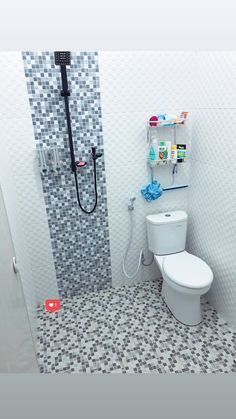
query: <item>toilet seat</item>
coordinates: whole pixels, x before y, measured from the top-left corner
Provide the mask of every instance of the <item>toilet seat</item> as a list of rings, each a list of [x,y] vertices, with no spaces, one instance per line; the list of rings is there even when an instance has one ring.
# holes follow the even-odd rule
[[[196,289],[200,289],[209,286],[213,280],[213,274],[210,268],[204,261],[197,257],[185,251],[167,256],[163,258],[163,270],[167,277],[176,284],[187,288]]]

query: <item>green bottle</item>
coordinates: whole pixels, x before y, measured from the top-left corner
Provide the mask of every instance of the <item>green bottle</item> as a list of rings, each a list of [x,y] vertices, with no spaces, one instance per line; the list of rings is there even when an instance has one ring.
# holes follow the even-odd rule
[[[165,164],[168,156],[168,150],[167,152],[166,142],[164,141],[160,141],[158,149],[158,153],[159,161],[162,161],[162,164]]]

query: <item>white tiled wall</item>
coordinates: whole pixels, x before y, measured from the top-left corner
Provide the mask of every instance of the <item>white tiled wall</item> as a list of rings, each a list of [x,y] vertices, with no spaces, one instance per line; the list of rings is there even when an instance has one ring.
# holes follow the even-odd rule
[[[157,211],[185,208],[189,211],[188,250],[208,261],[214,272],[214,282],[208,297],[212,304],[232,326],[236,329],[236,264],[235,260],[236,248],[236,191],[234,181],[236,162],[234,150],[236,142],[236,52],[226,52],[176,53],[156,52],[101,52],[99,56],[106,170],[113,284],[118,285],[132,282],[124,278],[122,271],[122,259],[128,236],[128,220],[127,205],[128,197],[132,194],[137,195],[136,208],[134,215],[136,225],[133,244],[127,269],[131,272],[138,257],[140,247],[146,248],[145,215]],[[145,119],[159,111],[173,110],[191,110],[193,126],[190,185],[189,191],[185,190],[167,193],[157,201],[149,204],[142,200],[139,190],[148,180],[148,170],[145,163],[146,149]],[[156,178],[165,185],[171,182],[170,170],[166,167],[156,170]],[[134,281],[144,280],[158,275],[155,267],[143,269]],[[188,124],[177,138],[188,142],[191,137],[191,123]],[[178,182],[187,181],[189,165],[181,165]]]
[[[192,105],[193,77],[195,66],[195,54],[179,52],[103,52],[99,53],[99,60],[105,160],[108,201],[108,209],[113,285],[129,284],[133,282],[156,278],[159,274],[154,263],[150,268],[142,268],[136,278],[132,281],[125,278],[122,269],[122,259],[128,238],[129,218],[127,207],[129,197],[134,194],[137,198],[133,214],[135,225],[134,237],[127,265],[127,272],[132,273],[137,263],[140,249],[143,248],[149,261],[150,255],[147,250],[145,215],[150,213],[176,209],[187,208],[187,191],[183,190],[167,192],[159,199],[152,203],[147,203],[141,195],[140,188],[150,182],[150,173],[146,161],[147,151],[145,122],[152,115],[164,111],[175,111],[179,113],[184,110],[190,110]],[[155,168],[155,176],[163,186],[171,185],[172,179],[170,167]],[[191,133],[191,121],[184,127],[177,127],[177,140],[190,143]],[[180,183],[188,181],[188,164],[179,165],[179,172],[176,178],[176,182]],[[173,139],[173,128],[168,128],[160,134],[162,139],[164,134],[166,138]]]
[[[0,81],[0,133],[1,141],[0,164],[0,180],[12,235],[28,310],[33,330],[35,330],[36,323],[35,318],[37,304],[42,302],[47,298],[57,297],[58,293],[45,206],[35,150],[35,143],[30,110],[22,59],[20,52],[0,52],[0,61],[1,74]]]
[[[191,252],[199,256],[209,263],[214,273],[214,281],[208,296],[210,302],[235,330],[236,328],[236,219],[236,192],[235,181],[236,161],[235,157],[236,137],[236,52],[202,52],[197,54],[197,66],[195,98],[195,110],[193,116],[192,158],[190,175],[191,181],[191,188],[189,192],[189,210],[188,247]]]
[[[6,211],[2,196],[1,185],[0,186],[0,338],[1,342],[0,347],[0,373],[7,373],[5,372],[16,373],[23,372],[27,373],[38,372],[38,368],[36,359],[36,355],[31,334],[29,320],[22,291],[22,287],[19,274],[14,273],[12,263],[12,258],[15,254],[15,252],[11,238]]]

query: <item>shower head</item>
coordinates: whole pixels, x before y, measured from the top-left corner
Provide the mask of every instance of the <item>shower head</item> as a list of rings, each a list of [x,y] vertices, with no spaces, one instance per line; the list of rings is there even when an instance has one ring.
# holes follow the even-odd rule
[[[66,65],[70,65],[71,63],[71,55],[69,51],[56,51],[54,52],[55,64],[58,65],[64,66]]]

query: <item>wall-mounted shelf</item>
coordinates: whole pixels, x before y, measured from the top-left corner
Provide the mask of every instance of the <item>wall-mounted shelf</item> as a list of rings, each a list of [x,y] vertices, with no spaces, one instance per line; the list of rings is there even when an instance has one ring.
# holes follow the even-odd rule
[[[165,166],[170,164],[174,164],[173,165],[178,163],[179,164],[186,163],[186,156],[185,158],[181,157],[182,158],[173,159],[175,160],[169,159],[162,159],[153,161],[148,159],[149,160],[147,160],[150,167],[155,167],[160,165],[161,166]]]
[[[172,120],[158,120],[160,121],[150,120],[146,121],[147,133],[147,142],[148,148],[151,144],[154,137],[154,140],[158,134],[156,134],[156,128],[174,128],[172,132],[173,138],[171,142],[172,144],[177,145],[177,131],[175,128],[180,125],[180,126],[184,126],[188,118],[180,116],[176,121]],[[185,156],[182,157],[180,152],[178,157],[172,160],[168,154],[169,159],[162,159],[158,158],[155,160],[150,160],[148,157],[148,163],[151,168],[158,166],[165,166],[171,164],[175,165],[185,163],[186,161],[186,144],[185,147]],[[178,148],[177,151],[178,154]]]
[[[164,128],[170,127],[174,127],[180,125],[184,125],[186,121],[186,118],[182,118],[177,121],[179,122],[172,122],[163,120],[159,121],[151,121],[149,120],[145,123],[147,123],[147,128],[153,129],[157,128],[161,128],[166,127]]]

